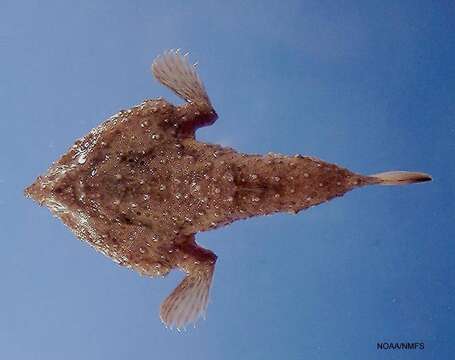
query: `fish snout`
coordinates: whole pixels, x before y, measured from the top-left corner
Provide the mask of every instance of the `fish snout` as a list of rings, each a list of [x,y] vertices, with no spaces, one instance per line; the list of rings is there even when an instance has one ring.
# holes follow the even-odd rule
[[[42,205],[49,193],[51,189],[49,189],[47,184],[43,181],[43,177],[39,176],[35,181],[35,182],[26,188],[24,190],[24,195],[29,198],[37,202],[41,205]]]

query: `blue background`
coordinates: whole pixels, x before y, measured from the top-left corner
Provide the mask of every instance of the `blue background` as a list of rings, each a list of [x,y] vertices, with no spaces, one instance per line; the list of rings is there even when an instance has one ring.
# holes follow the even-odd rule
[[[0,241],[0,359],[237,359],[450,359],[455,351],[455,299],[454,286],[455,224],[454,187],[455,165],[455,5],[448,1],[122,1],[2,1],[0,5],[0,134]],[[219,230],[198,235],[198,241],[219,255],[207,318],[183,334],[164,328],[158,318],[158,306],[183,276],[178,271],[163,279],[150,280],[120,267],[74,238],[58,219],[22,196],[22,191],[75,141],[116,111],[162,95],[175,102],[181,101],[151,78],[149,67],[154,57],[166,49],[178,47],[191,52],[220,117],[213,126],[198,131],[199,140],[220,143],[248,153],[274,152],[313,155],[366,174],[395,169],[425,171],[433,175],[434,182],[406,187],[367,187],[295,216],[285,214],[239,222]],[[410,351],[376,350],[377,341],[423,341],[426,349]]]

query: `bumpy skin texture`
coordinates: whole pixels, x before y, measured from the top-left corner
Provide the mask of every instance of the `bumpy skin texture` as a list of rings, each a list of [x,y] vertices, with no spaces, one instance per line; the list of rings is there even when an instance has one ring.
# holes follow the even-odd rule
[[[343,168],[311,157],[271,155],[263,156],[241,154],[232,149],[196,141],[193,134],[198,127],[212,124],[217,116],[206,96],[199,96],[197,92],[205,94],[202,85],[177,53],[167,53],[153,70],[158,80],[180,93],[165,80],[176,72],[197,88],[196,95],[185,104],[177,107],[162,99],[148,100],[128,110],[119,112],[78,141],[42,176],[26,190],[26,194],[47,207],[67,225],[77,236],[117,262],[148,276],[164,276],[173,268],[179,268],[187,273],[187,277],[162,305],[161,316],[166,325],[181,327],[194,320],[205,311],[216,256],[211,252],[198,246],[194,240],[194,234],[224,225],[239,219],[285,211],[294,213],[342,195],[355,187],[376,182],[374,178],[357,175]],[[164,68],[167,72],[159,73]]]

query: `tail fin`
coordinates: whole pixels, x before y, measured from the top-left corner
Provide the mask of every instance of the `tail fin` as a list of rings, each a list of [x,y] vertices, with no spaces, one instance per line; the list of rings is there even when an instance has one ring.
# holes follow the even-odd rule
[[[403,185],[422,182],[430,181],[432,180],[431,176],[425,173],[416,172],[398,171],[388,171],[390,172],[385,172],[372,175],[369,176],[377,180],[377,184],[382,185]]]

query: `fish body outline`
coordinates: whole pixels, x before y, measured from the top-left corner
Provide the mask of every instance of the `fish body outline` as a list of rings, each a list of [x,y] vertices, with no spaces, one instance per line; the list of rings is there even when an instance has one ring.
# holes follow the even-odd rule
[[[187,274],[183,280],[161,305],[160,316],[166,326],[182,328],[205,314],[217,256],[196,243],[194,234],[229,224],[234,221],[279,212],[295,213],[338,197],[355,188],[367,185],[399,185],[431,180],[430,176],[425,173],[394,171],[368,176],[357,174],[337,165],[312,157],[299,155],[289,156],[276,154],[260,155],[238,153],[235,149],[197,141],[194,134],[198,128],[211,125],[217,120],[218,116],[193,65],[189,64],[187,56],[175,51],[168,51],[154,61],[151,70],[158,81],[172,90],[186,101],[183,105],[175,106],[163,99],[146,100],[141,104],[115,114],[76,142],[49,170],[25,190],[25,194],[48,208],[58,217],[80,238],[119,264],[151,277],[164,276],[176,267]]]

